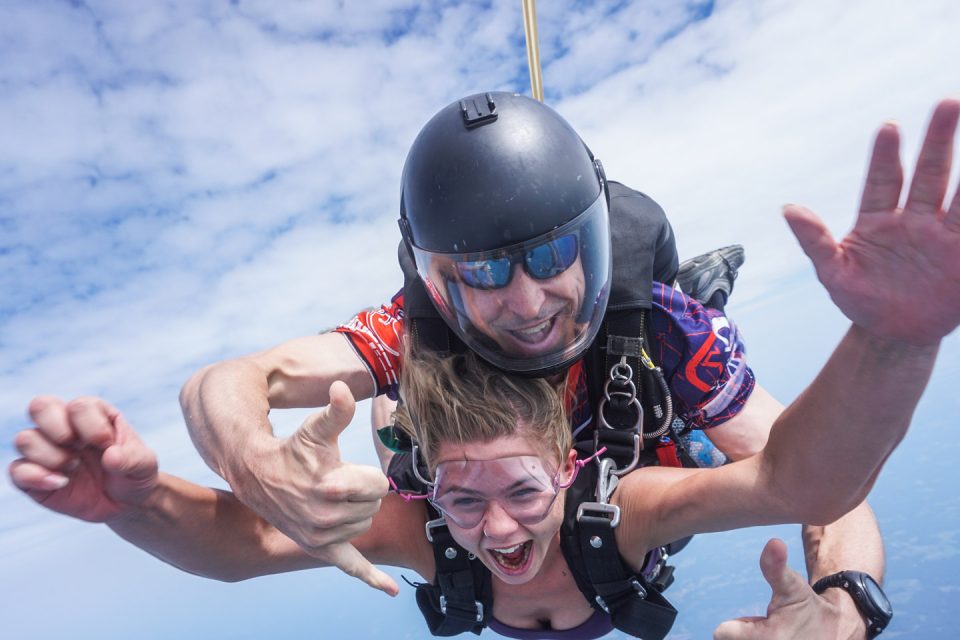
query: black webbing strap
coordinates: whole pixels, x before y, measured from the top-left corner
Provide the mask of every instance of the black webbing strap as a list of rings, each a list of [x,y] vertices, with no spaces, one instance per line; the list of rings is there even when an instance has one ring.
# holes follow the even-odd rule
[[[445,524],[438,523],[429,528],[436,566],[435,584],[417,584],[416,600],[432,634],[436,636],[452,636],[467,632],[479,634],[487,624],[492,613],[492,588],[489,572],[456,543]]]
[[[646,640],[662,640],[673,626],[677,613],[676,609],[654,588],[647,583],[642,576],[628,572],[618,552],[614,529],[609,518],[602,515],[594,515],[584,512],[579,519],[579,536],[580,548],[587,574],[597,597],[596,604],[609,613],[613,626],[621,631]]]

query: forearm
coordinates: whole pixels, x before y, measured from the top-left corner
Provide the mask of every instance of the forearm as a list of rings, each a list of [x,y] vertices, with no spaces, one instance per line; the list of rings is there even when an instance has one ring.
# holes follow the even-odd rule
[[[874,514],[865,500],[854,509],[833,523],[822,526],[804,525],[802,533],[808,577],[811,584],[823,577],[844,570],[856,570],[868,573],[881,583],[884,571],[884,551],[880,533]]]
[[[157,488],[140,508],[131,508],[106,524],[121,537],[154,556],[184,571],[205,577],[231,582],[266,574],[320,566],[319,562],[299,550],[295,544],[237,500],[231,493],[197,485],[167,474],[161,474]]]
[[[192,376],[180,391],[180,403],[188,431],[195,446],[208,466],[242,493],[248,473],[245,463],[246,453],[259,442],[272,439],[272,426],[267,417],[270,409],[268,382],[264,372],[253,363],[240,359],[208,366]]]
[[[764,478],[787,511],[788,518],[818,524],[835,520],[858,504],[867,494],[884,462],[905,434],[917,403],[928,381],[936,357],[937,345],[919,347],[877,338],[854,325],[844,337],[816,379],[779,417],[772,428],[769,442],[761,455]]]
[[[821,578],[845,570],[863,571],[882,583],[884,571],[884,550],[878,526],[872,510],[865,501],[854,509],[835,522],[824,526],[804,526],[802,532],[808,578],[811,585]],[[849,593],[841,589],[828,589],[821,596],[837,607],[840,613],[838,637],[849,638],[866,638],[866,622]]]

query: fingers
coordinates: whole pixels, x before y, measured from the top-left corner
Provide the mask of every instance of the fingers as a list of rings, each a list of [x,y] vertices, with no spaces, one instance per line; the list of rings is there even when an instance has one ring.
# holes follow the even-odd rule
[[[947,228],[960,233],[960,186],[959,184],[952,202],[944,217],[944,223]]]
[[[861,214],[893,211],[898,207],[903,181],[903,171],[899,156],[900,134],[895,124],[885,123],[876,136],[862,196],[860,210]]]
[[[70,445],[76,441],[76,435],[67,417],[64,403],[59,399],[48,396],[39,396],[30,401],[28,408],[28,413],[31,420],[42,433],[51,441],[60,445]]]
[[[65,469],[76,460],[76,451],[57,445],[53,442],[38,429],[32,429],[18,432],[14,439],[14,444],[19,453],[27,460],[52,470],[61,470]]]
[[[837,254],[838,248],[836,243],[826,225],[811,211],[805,207],[790,204],[784,206],[783,213],[786,220],[804,252],[811,260],[818,271]]]
[[[23,459],[18,459],[11,463],[8,470],[12,483],[21,490],[28,493],[48,493],[62,489],[69,483],[69,479],[60,473],[52,472],[48,467]]]
[[[960,233],[960,186],[958,186],[955,192],[951,203],[947,211],[944,219],[944,223],[948,228]],[[960,102],[955,100],[955,103]]]
[[[116,430],[113,422],[119,414],[117,410],[101,399],[89,397],[82,397],[70,401],[66,406],[66,412],[74,431],[81,442],[102,449],[114,443],[116,438]]]
[[[369,562],[355,547],[348,543],[339,543],[326,548],[324,555],[326,560],[346,573],[361,580],[370,586],[386,593],[391,596],[396,596],[399,592],[398,586],[392,578]]]
[[[348,386],[340,381],[335,381],[330,388],[330,403],[319,412],[308,417],[298,430],[296,437],[309,444],[318,445],[335,445],[339,436],[353,418],[356,405],[352,394]]]
[[[68,472],[77,462],[76,435],[66,414],[65,404],[56,398],[43,396],[32,399],[27,410],[37,428],[21,431],[15,435],[14,446],[23,457],[10,465],[9,472],[13,484],[25,492],[35,492],[50,493],[64,488],[69,482]]]
[[[96,398],[82,397],[65,404],[61,400],[47,396],[39,396],[31,401],[28,407],[28,412],[37,429],[49,440],[59,446],[79,448],[86,445],[103,448],[113,443],[117,434],[112,421],[118,411],[105,402]]]
[[[920,153],[904,212],[926,214],[939,212],[947,190],[953,153],[953,141],[960,112],[960,100],[944,100],[938,104],[932,116]]]
[[[325,474],[320,482],[319,491],[325,500],[338,503],[345,502],[352,504],[373,501],[378,501],[386,495],[389,490],[389,484],[385,476],[380,469],[369,466],[344,463]]]
[[[132,428],[113,406],[97,398],[79,398],[66,404],[55,398],[43,396],[32,400],[27,410],[37,427],[17,433],[14,444],[23,457],[10,467],[11,478],[21,489],[33,491],[55,491],[66,487],[82,460],[103,470],[111,479],[111,487],[126,497],[152,487],[157,477],[157,464],[155,454],[141,441]]]

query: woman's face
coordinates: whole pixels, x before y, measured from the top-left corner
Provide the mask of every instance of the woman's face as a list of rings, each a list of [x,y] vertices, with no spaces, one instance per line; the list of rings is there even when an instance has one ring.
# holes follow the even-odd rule
[[[442,443],[437,454],[438,478],[438,494],[443,500],[454,501],[480,521],[472,526],[459,525],[452,516],[446,518],[451,535],[463,548],[477,556],[492,573],[506,583],[522,585],[538,574],[549,554],[559,552],[556,543],[563,516],[563,489],[539,522],[524,524],[516,519],[527,520],[523,516],[525,494],[543,487],[543,482],[533,479],[519,462],[518,456],[532,456],[541,460],[543,468],[549,470],[551,480],[559,468],[556,456],[531,439],[518,435],[501,437],[488,442],[473,442],[462,445]],[[561,481],[569,480],[574,470],[575,453],[571,451],[560,471]],[[452,464],[441,466],[443,462],[483,461],[498,462],[502,460],[505,464],[476,465]],[[516,506],[511,507],[509,499],[518,495]],[[491,473],[491,469],[504,468],[503,473]]]

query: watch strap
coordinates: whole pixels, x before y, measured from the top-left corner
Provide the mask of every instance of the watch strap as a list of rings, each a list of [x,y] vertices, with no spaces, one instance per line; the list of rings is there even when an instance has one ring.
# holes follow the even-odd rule
[[[868,577],[879,589],[879,584],[868,574],[855,571],[843,571],[823,577],[815,582],[812,588],[815,593],[822,594],[827,588],[841,588],[849,594],[858,610],[865,620],[867,638],[871,640],[877,636],[886,628],[892,616],[879,613],[877,604],[870,599],[871,598],[862,579],[862,575]],[[875,611],[864,609],[869,599],[869,606]]]

